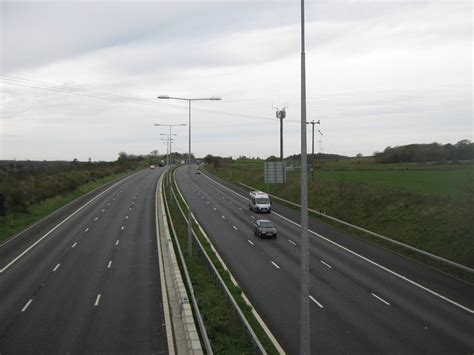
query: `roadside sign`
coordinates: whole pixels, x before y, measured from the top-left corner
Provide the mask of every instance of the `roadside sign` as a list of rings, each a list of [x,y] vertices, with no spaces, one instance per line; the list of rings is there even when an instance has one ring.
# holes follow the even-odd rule
[[[283,162],[265,162],[264,171],[264,173],[265,183],[272,184],[281,183],[285,183],[286,181],[286,172],[285,163]]]

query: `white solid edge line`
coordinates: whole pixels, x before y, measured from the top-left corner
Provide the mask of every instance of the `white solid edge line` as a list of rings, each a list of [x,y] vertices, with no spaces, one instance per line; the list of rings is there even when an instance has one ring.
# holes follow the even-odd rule
[[[254,245],[254,243],[250,240],[248,240],[249,244]]]
[[[280,269],[280,266],[279,266],[273,261],[270,262],[274,265],[275,268]]]
[[[376,298],[380,301],[387,305],[389,305],[391,304],[380,297],[373,293],[371,293],[372,296]]]
[[[112,264],[112,261],[109,261],[107,268],[110,268]]]
[[[296,243],[294,241],[290,240],[288,240],[288,242],[296,246]]]
[[[100,301],[101,295],[102,294],[98,294],[96,298],[96,300],[94,304],[94,306],[98,306]]]
[[[325,262],[321,260],[320,261],[321,263],[327,267],[331,269],[332,267],[332,266]]]
[[[309,295],[309,298],[316,304],[321,308],[324,308],[324,306],[316,300],[313,296]]]
[[[342,249],[383,270],[423,290],[435,296],[472,314],[474,314],[474,310],[473,310],[454,301],[414,281],[387,268],[347,248],[317,233],[309,229],[308,230],[310,233]],[[208,175],[204,174],[206,177],[214,183],[226,189],[245,200],[247,200],[245,197],[239,194],[207,176]],[[299,224],[273,211],[271,213],[299,227],[302,227]]]
[[[24,306],[21,311],[22,312],[26,311],[26,310],[32,302],[33,300],[34,299],[30,299]]]
[[[59,268],[60,264],[59,262],[54,268],[52,271],[54,272]]]
[[[5,268],[0,269],[0,273],[4,272],[32,249],[44,239],[63,224],[84,208],[94,201],[106,192],[114,187],[120,183],[124,180],[120,180],[90,200],[79,208],[74,212],[59,223],[31,245],[20,254],[4,267]],[[139,172],[126,178],[128,179],[135,175],[141,173]]]

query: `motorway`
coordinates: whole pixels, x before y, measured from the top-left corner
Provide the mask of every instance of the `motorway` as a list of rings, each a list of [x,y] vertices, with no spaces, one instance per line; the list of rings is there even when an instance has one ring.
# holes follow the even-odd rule
[[[474,287],[419,263],[353,237],[332,227],[310,219],[310,301],[311,353],[418,354],[465,354],[474,352]],[[282,347],[289,354],[299,353],[299,310],[300,230],[296,213],[273,202],[273,213],[261,216],[249,210],[245,192],[235,187],[231,189],[210,179],[206,174],[191,174],[191,192],[186,168],[182,167],[176,170],[176,179],[183,194],[190,203],[194,214],[239,284]],[[253,224],[257,218],[270,219],[278,229],[278,238],[274,240],[261,240],[253,235]]]
[[[89,194],[74,205],[68,207],[74,214],[64,221],[69,213],[61,211],[51,216],[4,245],[0,247],[0,354],[108,353],[168,353],[158,262],[155,219],[155,192],[157,180],[164,168],[153,170],[149,169],[120,180]],[[64,222],[54,229],[60,220]]]

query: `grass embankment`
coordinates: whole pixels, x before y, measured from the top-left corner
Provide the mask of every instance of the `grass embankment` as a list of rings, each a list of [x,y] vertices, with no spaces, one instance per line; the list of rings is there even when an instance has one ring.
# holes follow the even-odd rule
[[[217,279],[207,264],[207,262],[197,249],[198,247],[195,243],[192,256],[187,255],[187,223],[178,208],[177,202],[167,194],[167,199],[172,221],[177,233],[179,243],[184,255],[185,262],[190,276],[194,291],[212,348],[214,353],[248,354],[256,352],[250,337],[244,330],[237,313],[230,304],[225,295],[223,290],[219,287]],[[262,344],[269,354],[277,354],[275,348],[253,316],[251,308],[245,303],[241,296],[241,290],[232,283],[229,273],[223,268],[211,247],[206,240],[195,223],[193,223],[193,229],[211,260]],[[182,209],[186,213],[187,209],[173,183],[173,189]],[[166,185],[165,191],[169,191],[170,186]]]
[[[27,212],[14,212],[5,216],[0,216],[0,244],[24,229],[40,220],[84,194],[93,190],[116,178],[126,175],[128,173],[121,173],[102,178],[83,185],[79,187],[74,191],[65,195],[58,195],[31,206],[29,208]]]
[[[462,175],[447,181],[443,181],[445,170],[434,170],[429,172],[431,180],[435,186],[452,185],[445,190],[458,189],[457,181],[464,180],[465,187],[454,197],[423,193],[400,187],[405,185],[402,175],[410,182],[416,171],[383,171],[387,178],[397,182],[397,188],[375,182],[377,176],[376,172],[349,171],[345,174],[339,174],[338,178],[321,178],[316,182],[309,181],[308,191],[309,199],[309,207],[345,221],[362,227],[434,254],[470,267],[474,267],[474,221],[471,214],[474,209],[474,179],[464,168],[457,173]],[[230,164],[217,167],[205,166],[211,173],[236,184],[240,182],[271,193],[288,200],[299,203],[300,199],[299,175],[290,173],[286,184],[266,186],[263,181],[263,168],[245,165]],[[474,282],[474,275],[461,272],[426,259],[365,234],[349,230],[353,234],[450,272]],[[424,184],[421,176],[416,184]],[[412,188],[413,184],[405,183]],[[430,185],[428,180],[425,184]]]

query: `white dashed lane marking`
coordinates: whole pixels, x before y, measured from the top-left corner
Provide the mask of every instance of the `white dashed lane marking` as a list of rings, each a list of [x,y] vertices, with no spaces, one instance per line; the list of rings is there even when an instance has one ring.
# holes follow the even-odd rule
[[[119,243],[119,240],[116,240],[115,246],[116,245],[120,244]]]
[[[75,242],[72,246],[72,248],[75,248],[77,244],[77,242]]]
[[[88,232],[90,228],[88,226],[85,230],[86,234]]]
[[[223,219],[227,219],[226,218],[223,214],[222,217]]]
[[[122,225],[121,228],[121,230],[124,230],[125,226]]]
[[[373,293],[371,293],[372,296],[376,298],[380,301],[387,305],[389,305],[391,304],[380,297]]]
[[[95,216],[94,221],[97,221],[98,219],[98,217],[96,217]]]
[[[100,301],[101,295],[102,294],[98,294],[96,298],[96,300],[94,304],[94,306],[98,306]]]
[[[30,305],[32,303],[33,299],[30,299],[24,306],[21,311],[22,312],[26,311],[26,310]]]
[[[250,240],[248,240],[249,244],[252,244],[250,245],[254,246],[254,243]]]
[[[325,262],[321,260],[321,263],[327,267],[331,269],[332,267],[332,266]]]
[[[54,268],[52,271],[54,272],[59,268],[60,264],[58,263]]]
[[[324,306],[320,303],[312,296],[310,294],[309,298],[317,305],[321,308],[324,308]]]
[[[110,268],[112,264],[112,261],[109,261],[107,268]]]
[[[255,217],[253,215],[249,216],[253,219],[255,219]]]
[[[235,226],[232,227],[234,228],[232,229],[237,230],[237,227]]]
[[[288,242],[296,246],[296,243],[294,241],[290,240],[288,240]]]
[[[271,262],[275,268],[280,269],[280,266],[278,265],[273,261]]]

